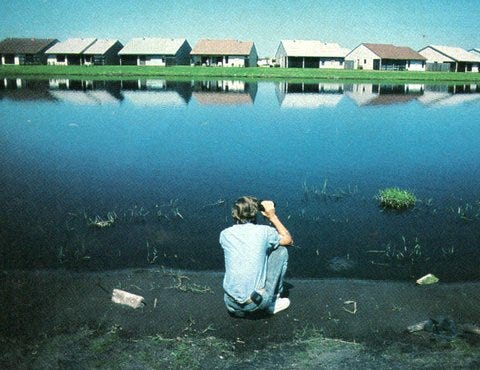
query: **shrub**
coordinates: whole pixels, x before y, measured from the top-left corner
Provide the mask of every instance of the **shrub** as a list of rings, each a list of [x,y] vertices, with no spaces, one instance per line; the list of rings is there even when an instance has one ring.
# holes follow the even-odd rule
[[[416,202],[416,198],[414,194],[406,190],[403,190],[395,187],[393,188],[386,188],[379,191],[378,198],[382,207],[386,208],[397,209],[397,210],[409,208],[414,206]]]

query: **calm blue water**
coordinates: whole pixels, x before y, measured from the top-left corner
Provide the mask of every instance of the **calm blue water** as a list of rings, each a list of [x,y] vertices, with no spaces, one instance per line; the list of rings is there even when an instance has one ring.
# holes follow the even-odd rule
[[[480,85],[445,86],[348,84],[339,83],[295,84],[271,82],[213,81],[181,82],[157,80],[123,81],[83,81],[61,80],[40,81],[6,80],[0,82],[0,205],[1,268],[48,268],[103,269],[159,265],[174,268],[223,270],[223,255],[218,243],[218,233],[230,224],[230,206],[237,197],[246,194],[275,200],[280,217],[293,234],[297,246],[291,250],[289,274],[296,277],[322,277],[333,276],[405,280],[433,272],[444,281],[479,280],[480,240]],[[380,188],[396,186],[412,190],[419,200],[414,210],[400,213],[382,211],[375,197]],[[108,225],[102,228],[94,226],[102,221]]]

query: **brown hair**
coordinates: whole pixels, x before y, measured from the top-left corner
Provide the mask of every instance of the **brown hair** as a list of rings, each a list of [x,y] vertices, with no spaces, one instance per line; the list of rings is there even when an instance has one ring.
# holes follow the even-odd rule
[[[232,216],[236,222],[241,224],[250,223],[256,223],[257,214],[259,210],[258,199],[254,197],[248,196],[243,196],[238,198],[234,204],[232,208]]]

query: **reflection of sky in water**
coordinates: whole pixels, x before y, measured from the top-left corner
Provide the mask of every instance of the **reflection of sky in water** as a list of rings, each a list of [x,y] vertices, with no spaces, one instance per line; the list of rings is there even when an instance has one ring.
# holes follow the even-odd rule
[[[89,215],[104,214],[113,209],[127,213],[135,205],[143,205],[153,215],[155,206],[176,199],[186,221],[162,225],[153,217],[145,220],[150,229],[111,228],[111,235],[119,233],[114,244],[129,239],[123,258],[115,260],[119,266],[144,264],[145,240],[154,240],[150,233],[163,233],[156,245],[168,255],[160,263],[179,267],[221,269],[221,252],[218,248],[218,232],[229,223],[228,208],[203,208],[219,199],[226,199],[229,205],[238,195],[252,194],[277,200],[279,210],[301,247],[292,251],[291,272],[296,275],[321,276],[331,273],[326,262],[333,257],[355,258],[354,270],[341,272],[347,276],[405,278],[411,266],[388,260],[374,260],[364,251],[382,249],[390,242],[403,247],[402,236],[413,244],[417,237],[427,250],[455,247],[459,263],[449,270],[449,279],[453,279],[462,265],[469,279],[474,275],[466,257],[478,252],[478,221],[463,224],[455,214],[457,207],[478,202],[480,166],[479,124],[476,120],[480,107],[477,93],[452,94],[447,88],[429,89],[417,86],[389,88],[383,93],[369,84],[315,87],[287,86],[274,83],[224,84],[135,83],[128,85],[113,84],[113,90],[80,85],[76,90],[58,87],[40,90],[43,97],[49,91],[54,100],[14,99],[22,89],[3,90],[0,102],[2,170],[2,200],[7,206],[3,212],[3,243],[15,241],[30,248],[43,247],[41,259],[48,259],[47,249],[57,250],[55,245],[78,240],[65,234],[64,225],[67,215],[84,208]],[[422,206],[409,214],[395,215],[380,213],[373,197],[381,187],[398,186],[412,189],[420,199],[431,199],[435,210]],[[350,194],[335,201],[303,200],[304,182],[310,190],[321,189],[326,179],[331,195],[340,189]],[[429,251],[432,255],[430,267],[440,268],[446,261]],[[109,234],[91,235],[92,229],[86,229],[86,235],[111,244]],[[9,251],[11,265],[23,264],[19,252]],[[373,262],[392,265],[392,276],[384,268],[364,267]],[[178,255],[178,260],[169,259],[170,254]],[[99,268],[113,266],[105,261]],[[23,235],[15,234],[19,224]],[[25,227],[40,222],[40,227]]]

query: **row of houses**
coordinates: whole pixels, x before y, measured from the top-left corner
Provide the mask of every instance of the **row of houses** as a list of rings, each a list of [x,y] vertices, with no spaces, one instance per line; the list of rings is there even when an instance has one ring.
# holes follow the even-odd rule
[[[255,45],[252,41],[200,39],[192,49],[187,39],[143,38],[133,38],[125,46],[117,40],[86,38],[72,38],[61,42],[56,39],[39,39],[9,38],[0,42],[1,64],[93,65],[108,65],[112,64],[158,66],[187,65],[252,67],[260,65]],[[274,58],[275,65],[284,68],[310,68],[386,70],[473,72],[480,72],[480,48],[475,48],[468,51],[459,47],[429,45],[417,51],[408,47],[386,44],[362,43],[352,50],[342,47],[336,43],[327,43],[315,40],[281,40]],[[266,65],[273,66],[268,61]]]
[[[186,39],[176,38],[172,39],[158,38],[133,38],[124,46],[117,40],[86,38],[72,38],[61,42],[56,39],[9,38],[0,42],[1,64],[37,64],[60,65],[134,65],[157,66],[186,65],[225,66],[250,67],[257,66],[258,56],[254,43],[250,41],[200,39],[193,49]]]
[[[192,99],[199,105],[238,105],[253,104],[257,94],[258,84],[253,82],[225,80],[195,81],[170,81],[158,79],[128,80],[117,80],[113,81],[57,79],[43,80],[0,79],[0,101],[4,99],[16,101],[60,101],[81,105],[100,105],[125,102],[138,106],[165,106],[172,107],[188,105]],[[281,108],[312,109],[324,107],[335,107],[345,96],[353,100],[357,106],[379,106],[408,103],[414,101],[418,101],[428,106],[449,106],[467,103],[480,104],[480,84],[442,85],[428,85],[413,83],[402,84],[342,83],[331,82],[311,83],[281,81],[275,84],[275,94]]]
[[[335,43],[325,43],[314,40],[285,40],[280,42],[275,58],[280,67],[289,68],[325,68],[379,70],[436,71],[469,72],[480,72],[480,48],[472,49],[468,51],[459,47],[429,45],[417,51],[410,48],[386,44],[362,43],[351,51]]]

